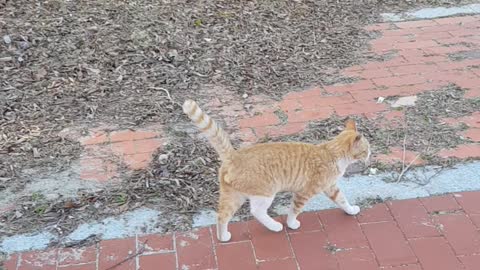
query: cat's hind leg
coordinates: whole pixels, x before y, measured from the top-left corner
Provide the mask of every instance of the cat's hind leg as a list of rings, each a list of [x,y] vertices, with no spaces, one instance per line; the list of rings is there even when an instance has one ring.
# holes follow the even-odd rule
[[[261,223],[267,228],[271,231],[278,232],[283,231],[283,225],[279,222],[275,221],[274,219],[269,216],[267,212],[273,201],[274,197],[249,196],[250,204],[250,210],[252,215]]]
[[[357,215],[360,211],[360,210],[359,206],[355,205],[352,206],[348,201],[342,191],[335,185],[334,185],[324,191],[327,196],[333,201],[341,208],[345,211],[344,212],[350,215]]]
[[[295,193],[293,198],[292,205],[289,211],[287,218],[287,224],[289,228],[295,230],[299,228],[301,224],[300,223],[297,219],[297,216],[301,213],[304,206],[307,202],[312,196],[311,194],[306,193],[302,193],[298,192],[300,193]]]
[[[231,234],[228,230],[228,225],[230,221],[235,213],[243,204],[246,200],[245,196],[237,192],[233,191],[227,191],[221,188],[218,208],[217,225],[217,237],[219,241],[224,242],[228,242],[231,238]]]

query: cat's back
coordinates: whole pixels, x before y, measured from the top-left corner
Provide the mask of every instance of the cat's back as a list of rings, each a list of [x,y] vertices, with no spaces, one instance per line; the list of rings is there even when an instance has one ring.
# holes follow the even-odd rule
[[[269,196],[279,191],[291,191],[300,190],[306,185],[313,174],[327,170],[331,167],[333,172],[334,166],[329,160],[327,151],[323,151],[322,146],[318,146],[311,144],[295,142],[283,142],[281,143],[271,143],[259,144],[239,149],[232,153],[228,160],[224,161],[220,170],[220,174],[224,176],[223,180],[237,190],[248,194],[252,194],[260,196]]]
[[[291,166],[288,164],[300,164],[305,165],[317,158],[319,154],[319,147],[311,144],[296,142],[277,142],[275,143],[264,143],[246,147],[239,149],[233,153],[227,163],[238,168],[263,169],[267,166],[274,168]]]
[[[272,143],[266,143],[258,144],[238,149],[234,154],[232,158],[253,158],[257,157],[261,159],[278,158],[282,156],[293,156],[298,154],[303,155],[307,154],[315,149],[317,147],[314,145],[305,143],[297,142],[276,142]]]

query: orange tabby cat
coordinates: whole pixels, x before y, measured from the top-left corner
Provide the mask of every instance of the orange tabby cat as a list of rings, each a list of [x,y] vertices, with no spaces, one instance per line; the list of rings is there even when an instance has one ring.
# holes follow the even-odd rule
[[[284,226],[270,217],[267,213],[276,193],[283,191],[294,192],[293,202],[287,218],[287,224],[290,229],[297,229],[301,226],[297,218],[306,202],[318,193],[323,192],[349,215],[357,215],[361,209],[357,206],[349,203],[336,184],[337,179],[343,175],[348,165],[358,160],[368,160],[370,153],[370,147],[368,142],[362,135],[357,132],[354,120],[347,120],[345,130],[333,139],[325,143],[318,145],[302,143],[269,143],[253,145],[235,150],[232,146],[227,134],[207,115],[202,111],[194,101],[186,100],[183,106],[183,110],[198,127],[201,131],[205,133],[218,153],[222,162],[219,172],[220,190],[217,224],[217,238],[221,241],[229,241],[231,237],[228,227],[229,222],[235,213],[248,198],[250,202],[250,211],[255,218],[271,231],[280,232]]]

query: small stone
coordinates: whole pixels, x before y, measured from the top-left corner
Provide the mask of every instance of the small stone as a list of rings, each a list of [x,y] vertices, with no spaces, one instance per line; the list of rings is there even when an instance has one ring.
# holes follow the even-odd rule
[[[245,99],[248,97],[248,93],[247,95],[246,93],[241,96]]]
[[[34,158],[39,158],[40,156],[40,154],[37,148],[34,148],[32,149]]]
[[[167,56],[169,59],[173,59],[178,57],[178,51],[174,49],[171,50],[167,52]]]
[[[15,217],[16,219],[17,217],[17,219],[22,217],[24,215],[19,211],[15,211],[15,215],[14,213]]]
[[[369,174],[372,175],[376,175],[378,173],[378,169],[376,168],[370,168],[369,170]]]
[[[163,163],[167,160],[168,160],[169,157],[168,154],[162,154],[158,156],[158,161],[162,163]]]
[[[42,79],[46,77],[47,73],[47,72],[48,71],[43,68],[42,68],[38,70],[34,77],[35,77],[35,81],[36,79],[37,81]]]
[[[19,42],[19,44],[20,48],[25,50],[26,49],[30,47],[29,43],[25,41],[21,41],[23,42]]]
[[[11,42],[11,39],[9,35],[7,35],[3,36],[4,43],[5,42],[8,46]]]
[[[377,104],[383,103],[385,99],[384,97],[378,97],[377,102]]]
[[[395,108],[407,106],[414,106],[416,101],[417,101],[417,96],[409,96],[405,97],[402,97],[397,100],[394,103],[393,101],[392,107]]]

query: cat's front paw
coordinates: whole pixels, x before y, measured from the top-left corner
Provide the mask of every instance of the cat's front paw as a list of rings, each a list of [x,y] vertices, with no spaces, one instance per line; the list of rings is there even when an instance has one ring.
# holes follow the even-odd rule
[[[231,237],[231,233],[227,231],[228,232],[224,232],[222,235],[218,235],[217,237],[220,242],[226,242],[230,241]]]
[[[300,228],[301,223],[296,219],[292,219],[294,220],[287,220],[287,224],[289,228],[293,230],[298,230],[296,229]]]
[[[360,207],[356,205],[354,205],[349,208],[344,211],[349,215],[357,215],[360,211]]]
[[[279,232],[283,230],[283,225],[279,222],[274,222],[276,223],[269,224],[268,229],[271,231],[275,232]]]

